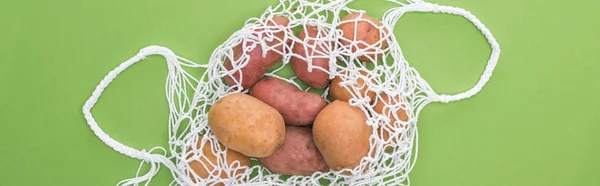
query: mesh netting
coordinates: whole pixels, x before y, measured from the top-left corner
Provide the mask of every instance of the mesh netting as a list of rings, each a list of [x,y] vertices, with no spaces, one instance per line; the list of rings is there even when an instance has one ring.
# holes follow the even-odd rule
[[[112,72],[102,81],[84,107],[85,116],[96,135],[115,150],[132,157],[144,160],[140,166],[150,163],[150,171],[143,175],[140,169],[134,178],[121,181],[118,185],[135,185],[150,181],[162,164],[167,167],[174,177],[172,185],[242,184],[247,185],[316,185],[321,184],[344,185],[409,185],[409,173],[415,164],[418,144],[417,123],[419,113],[424,106],[431,102],[448,102],[468,98],[477,93],[490,77],[499,55],[499,47],[489,31],[476,17],[462,9],[432,4],[416,0],[403,2],[397,1],[398,7],[390,9],[378,21],[368,18],[364,11],[347,8],[349,1],[301,0],[280,0],[279,4],[268,8],[260,17],[249,19],[241,29],[231,35],[223,44],[216,48],[207,64],[199,64],[178,56],[168,49],[160,46],[150,46],[141,50],[139,54],[124,63]],[[323,72],[328,82],[336,77],[341,78],[340,86],[353,94],[349,104],[359,108],[369,117],[365,123],[373,128],[368,155],[348,174],[333,170],[315,173],[309,176],[284,176],[272,173],[261,165],[246,166],[248,162],[233,161],[232,153],[217,141],[207,122],[208,112],[211,105],[224,96],[239,92],[246,93],[251,83],[262,77],[275,77],[291,83],[299,88],[303,87],[297,76],[282,76],[279,72],[290,65],[292,60],[309,61],[294,68],[304,68],[309,73]],[[438,95],[404,59],[400,46],[392,33],[395,23],[405,12],[420,12],[439,12],[461,15],[474,23],[484,34],[492,46],[492,55],[484,73],[474,88],[457,95]],[[169,67],[166,88],[166,94],[170,110],[169,119],[169,148],[157,147],[148,151],[140,151],[124,145],[111,138],[100,129],[90,112],[102,92],[119,73],[149,55],[163,55]],[[263,67],[253,70],[264,71],[262,75],[249,74],[245,69],[252,63],[265,63]],[[359,38],[361,28],[367,28],[378,37],[369,39]],[[297,30],[308,30],[314,31],[300,38]],[[194,171],[200,167],[212,171],[201,175]],[[322,97],[328,99],[329,87],[323,87]],[[199,78],[192,75],[201,68],[204,72]],[[299,55],[293,48],[299,44],[303,52]],[[343,32],[340,27],[352,28],[353,33]],[[286,24],[276,21],[282,17],[287,18]],[[355,15],[352,19],[342,19],[347,14]],[[263,58],[259,59],[250,57],[259,53]],[[278,59],[271,62],[265,59]],[[313,89],[309,86],[305,91]]]

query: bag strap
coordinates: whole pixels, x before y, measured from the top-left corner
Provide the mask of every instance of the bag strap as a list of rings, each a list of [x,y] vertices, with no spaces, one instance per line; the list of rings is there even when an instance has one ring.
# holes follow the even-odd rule
[[[475,16],[469,12],[463,9],[450,6],[446,6],[420,1],[411,1],[414,3],[407,4],[403,4],[403,6],[392,9],[385,14],[383,20],[393,27],[397,21],[404,13],[411,12],[425,12],[442,13],[462,16],[468,20],[476,26],[486,38],[491,47],[492,52],[484,71],[480,77],[478,82],[470,89],[461,93],[453,95],[439,94],[437,93],[425,82],[427,89],[426,91],[431,101],[446,103],[469,98],[480,92],[485,85],[489,80],[497,64],[501,51],[498,43],[488,28]]]
[[[97,86],[90,98],[85,103],[83,107],[83,113],[86,120],[94,134],[107,145],[120,153],[130,157],[142,160],[151,164],[150,170],[144,175],[137,175],[137,177],[124,180],[118,183],[117,185],[135,185],[150,180],[159,170],[161,163],[168,167],[173,174],[177,174],[180,176],[184,176],[184,174],[176,168],[175,164],[169,160],[166,156],[167,151],[160,147],[155,148],[149,152],[145,150],[139,150],[123,144],[112,138],[105,132],[101,129],[91,113],[91,109],[92,109],[107,86],[121,73],[129,67],[150,55],[160,55],[165,57],[169,66],[170,67],[179,65],[178,57],[170,50],[164,47],[156,46],[149,46],[142,49],[138,54],[121,64],[116,68],[107,74],[101,82]],[[150,153],[155,149],[160,149],[165,151],[164,155]]]

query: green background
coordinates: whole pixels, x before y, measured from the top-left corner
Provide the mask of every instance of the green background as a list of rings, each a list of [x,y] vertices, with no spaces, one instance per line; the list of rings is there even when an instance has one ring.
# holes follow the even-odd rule
[[[100,80],[111,70],[147,45],[162,45],[195,62],[207,62],[211,51],[242,25],[247,18],[258,15],[277,0],[219,1],[181,0],[167,1],[137,1],[105,0],[101,1],[49,0],[24,1],[1,0],[0,8],[0,185],[114,185],[120,180],[134,176],[139,162],[114,151],[101,142],[90,130],[81,113],[83,104]],[[600,100],[597,96],[600,89],[600,54],[598,47],[600,32],[598,1],[520,0],[437,0],[438,3],[465,8],[480,18],[496,37],[502,48],[500,61],[490,81],[480,94],[470,99],[448,104],[435,103],[427,106],[420,115],[419,126],[420,137],[418,162],[411,175],[412,184],[417,186],[448,185],[600,185],[600,134]],[[394,30],[409,61],[439,93],[455,93],[465,90],[474,84],[482,71],[490,50],[484,38],[470,23],[461,17],[446,15],[413,13],[402,18]],[[166,66],[163,58],[153,56],[127,70],[104,93],[93,112],[101,127],[116,139],[138,149],[167,145],[167,123],[168,111],[164,94]],[[379,18],[392,4],[381,1],[358,0],[352,7],[364,9]],[[171,176],[164,167],[150,185],[167,185]]]

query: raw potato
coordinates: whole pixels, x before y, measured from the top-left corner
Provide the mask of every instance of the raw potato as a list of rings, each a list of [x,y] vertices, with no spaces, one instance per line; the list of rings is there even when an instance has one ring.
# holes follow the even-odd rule
[[[241,167],[246,166],[251,167],[250,158],[238,152],[237,152],[230,149],[226,150],[226,156],[221,155],[221,158],[225,158],[226,165],[219,165],[220,162],[217,161],[217,155],[213,154],[213,151],[218,151],[211,146],[210,141],[206,141],[203,147],[201,149],[202,143],[202,139],[198,139],[198,141],[195,146],[189,147],[188,150],[194,152],[189,154],[188,159],[195,155],[204,155],[207,159],[199,158],[189,162],[189,166],[196,175],[201,178],[208,178],[209,174],[213,174],[214,177],[217,173],[219,178],[227,178],[229,173],[230,177],[231,176],[244,174],[247,169],[244,169]],[[211,172],[217,167],[231,167],[232,170],[228,173],[222,170],[218,172]],[[188,172],[188,175],[195,184],[196,182],[196,177],[190,172]],[[221,148],[219,149],[226,149],[223,145],[216,141]],[[239,179],[243,179],[243,177],[236,177]],[[211,164],[216,165],[216,167],[211,165]],[[237,161],[240,163],[235,163]],[[220,183],[219,185],[224,185]]]
[[[342,22],[347,21],[351,21],[340,24],[339,29],[341,29],[343,33],[343,39],[340,39],[341,44],[346,48],[350,48],[353,53],[359,50],[370,53],[364,55],[358,56],[358,60],[365,62],[373,62],[373,60],[382,58],[383,52],[377,52],[376,48],[382,49],[382,50],[388,47],[387,40],[383,37],[388,33],[386,29],[383,30],[383,36],[381,30],[373,25],[374,24],[380,27],[383,25],[380,21],[363,13],[362,15],[359,13],[353,13],[347,15],[342,18]],[[365,43],[357,43],[357,41],[361,41]]]
[[[329,169],[323,157],[316,147],[312,138],[312,134],[311,129],[303,127],[287,126],[286,129],[286,135],[284,143],[271,155],[267,157],[257,159],[267,169],[274,173],[286,175],[301,175],[306,176],[311,175],[316,172],[327,172]]]
[[[263,33],[262,36],[267,44],[267,46],[271,46],[271,47],[275,46],[275,50],[271,50],[267,51],[265,59],[269,59],[271,60],[265,60],[265,65],[271,67],[283,58],[282,53],[284,53],[286,49],[284,46],[289,46],[293,40],[285,38],[286,34],[294,32],[290,29],[284,30],[274,29],[276,30],[269,30]],[[266,25],[270,27],[276,25],[280,25],[285,27],[289,25],[289,19],[285,17],[280,16],[276,16],[269,20]],[[273,33],[274,36],[280,40],[274,39],[271,41],[267,40],[269,33]],[[259,29],[258,32],[263,31]],[[286,43],[282,43],[283,40]]]
[[[257,81],[266,73],[267,69],[261,57],[262,53],[262,49],[258,46],[251,51],[247,51],[246,54],[249,55],[248,64],[244,67],[239,70],[234,72],[231,76],[228,75],[224,77],[227,85],[232,86],[236,85],[241,79],[241,85],[244,90],[250,87]],[[242,45],[241,44],[233,48],[234,61],[237,61],[241,58],[243,51]],[[225,62],[225,68],[228,70],[232,70],[233,66],[230,59],[228,57]],[[246,44],[251,45],[250,43],[256,43],[253,41],[247,41]],[[239,61],[240,63],[244,61]],[[241,72],[241,77],[239,76]]]
[[[356,84],[348,85],[348,89],[338,85],[342,82],[342,76],[339,75],[334,77],[334,79],[332,80],[329,92],[330,96],[333,100],[348,101],[353,98],[353,94],[356,95],[369,96],[370,100],[374,100],[375,93],[373,91],[369,91],[367,85],[365,85],[365,78],[370,81],[369,76],[365,70],[359,70],[360,74],[364,76],[356,79]],[[346,76],[352,79],[355,79],[348,71],[342,71],[342,72],[345,81]],[[354,87],[359,88],[359,92],[357,93],[351,88]]]
[[[299,39],[304,41],[305,39],[308,41],[302,42],[296,42],[292,49],[293,53],[304,57],[304,59],[293,56],[290,60],[291,65],[294,72],[298,77],[302,81],[312,88],[319,89],[326,87],[330,83],[329,74],[329,54],[328,50],[332,49],[332,42],[315,43],[315,40],[324,38],[327,34],[325,30],[320,30],[315,26],[306,26],[306,28],[299,33]],[[325,71],[315,68],[312,69],[312,73],[308,71],[308,65],[307,61],[309,56],[312,57],[311,60],[313,66],[323,68]]]
[[[362,158],[368,155],[370,148],[370,141],[369,139],[373,129],[365,123],[367,118],[362,110],[353,106],[346,102],[336,100],[325,107],[317,117],[313,125],[313,138],[318,149],[319,149],[328,165],[333,170],[338,171],[345,168],[354,168],[359,165]],[[351,172],[345,171],[344,174],[348,174]]]
[[[256,82],[273,66],[284,57],[280,53],[284,53],[284,45],[289,45],[292,40],[286,40],[285,35],[292,31],[282,30],[269,30],[265,31],[262,29],[256,29],[257,32],[261,33],[268,47],[274,47],[274,49],[268,50],[264,59],[262,56],[263,49],[258,41],[249,39],[243,41],[246,46],[256,45],[256,47],[249,51],[244,51],[243,42],[233,48],[233,61],[243,63],[242,55],[244,54],[249,55],[248,64],[240,70],[241,72],[241,77],[239,71],[234,72],[231,76],[225,76],[225,80],[228,85],[232,86],[236,84],[236,79],[238,82],[241,78],[241,85],[244,89],[248,89]],[[266,23],[267,26],[279,25],[286,26],[289,24],[289,20],[284,17],[275,17]],[[233,69],[231,58],[226,58],[225,63],[225,67],[228,71]],[[271,41],[267,41],[267,32],[272,33],[278,39],[274,39]]]
[[[284,120],[287,125],[301,126],[311,124],[320,111],[327,105],[326,100],[317,94],[303,91],[292,84],[283,80],[271,77],[267,77],[259,81],[250,89],[249,94],[264,102],[278,111],[282,115]]]
[[[283,142],[285,135],[285,126],[283,118],[278,111],[261,101],[251,96],[241,93],[233,93],[218,100],[209,111],[208,116],[208,123],[212,131],[218,140],[225,146],[250,157],[265,157],[271,155]]]
[[[385,107],[386,103],[390,105],[394,104],[394,100],[399,103],[403,100],[398,96],[394,97],[394,99],[390,100],[390,96],[384,93],[380,95],[382,97],[377,97],[376,103],[374,107],[373,106],[374,111],[389,118],[390,122],[387,126],[379,128],[378,133],[382,138],[383,140],[387,141],[390,137],[389,132],[385,128],[394,131],[398,130],[394,124],[397,120],[393,115],[390,107]],[[401,108],[397,108],[396,115],[399,120],[405,122],[409,119],[406,111]],[[392,148],[388,145],[385,150],[389,150]],[[393,139],[392,142],[396,143],[396,139]],[[408,126],[404,126],[405,128]]]

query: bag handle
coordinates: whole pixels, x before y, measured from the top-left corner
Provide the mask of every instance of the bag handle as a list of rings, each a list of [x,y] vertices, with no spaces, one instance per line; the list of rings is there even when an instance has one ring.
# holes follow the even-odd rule
[[[172,51],[164,47],[156,46],[148,46],[148,47],[141,49],[139,53],[133,57],[119,65],[119,66],[107,74],[101,82],[97,86],[90,98],[85,103],[83,107],[83,113],[86,120],[95,135],[107,145],[120,153],[130,157],[142,160],[151,164],[151,168],[145,175],[139,176],[121,181],[116,185],[135,185],[147,181],[146,186],[151,179],[159,170],[161,163],[168,167],[172,173],[177,174],[180,176],[186,176],[180,171],[178,171],[174,163],[169,160],[166,155],[149,153],[156,149],[161,149],[166,153],[165,149],[161,147],[154,148],[148,152],[145,150],[140,150],[130,147],[119,142],[112,138],[101,129],[91,113],[91,109],[92,109],[107,86],[121,73],[129,67],[150,55],[159,55],[164,56],[170,69],[172,67],[180,68],[178,58]]]
[[[426,87],[426,91],[431,101],[446,103],[469,98],[481,91],[481,90],[489,80],[497,64],[501,51],[498,43],[488,28],[475,16],[466,10],[459,8],[450,6],[446,6],[425,2],[418,0],[414,0],[409,4],[402,4],[403,6],[392,9],[385,14],[383,20],[393,27],[401,16],[405,13],[410,12],[425,12],[442,13],[462,16],[468,20],[476,26],[486,38],[491,47],[492,52],[484,71],[479,80],[472,88],[464,92],[455,95],[437,94],[424,80]]]

